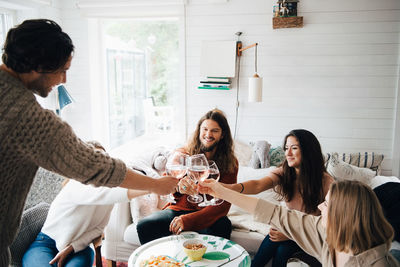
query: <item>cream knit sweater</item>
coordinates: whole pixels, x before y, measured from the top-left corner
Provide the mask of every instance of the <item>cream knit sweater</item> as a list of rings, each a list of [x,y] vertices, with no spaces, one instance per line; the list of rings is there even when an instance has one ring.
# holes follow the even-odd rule
[[[117,186],[123,181],[126,171],[126,165],[121,161],[110,157],[104,153],[95,150],[89,145],[79,139],[68,124],[64,122],[50,110],[43,109],[37,101],[32,91],[28,90],[19,80],[0,70],[0,199],[0,256],[4,254],[14,238],[19,225],[25,201],[36,172],[39,166],[86,184],[93,184],[97,186]]]

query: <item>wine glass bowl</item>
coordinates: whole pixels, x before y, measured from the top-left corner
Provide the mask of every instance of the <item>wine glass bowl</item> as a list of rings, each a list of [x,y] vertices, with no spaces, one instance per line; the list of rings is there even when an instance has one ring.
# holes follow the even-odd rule
[[[170,155],[168,159],[166,165],[166,171],[168,175],[175,177],[179,179],[184,177],[187,172],[187,167],[186,163],[188,156],[182,152],[176,151]]]
[[[187,173],[190,179],[192,179],[196,184],[198,181],[202,181],[205,180],[208,176],[208,170],[209,168],[207,159],[204,154],[197,154],[189,157],[187,163]],[[192,203],[200,203],[203,199],[204,198],[197,194],[195,195],[189,196],[188,195],[187,200]]]
[[[167,175],[169,175],[175,177],[179,179],[183,178],[186,175],[187,171],[187,161],[188,155],[178,151],[174,151],[168,158],[166,165],[166,171]],[[162,197],[167,201],[171,203],[176,203],[176,202],[172,194],[167,195]]]
[[[217,165],[214,161],[210,160],[208,161],[209,167],[208,174],[209,174],[207,178],[209,179],[213,179],[217,181],[219,181],[220,176],[220,172]],[[213,197],[210,201],[207,201],[206,194],[203,194],[204,201],[198,204],[202,207],[209,206],[214,206],[222,204],[224,200]]]

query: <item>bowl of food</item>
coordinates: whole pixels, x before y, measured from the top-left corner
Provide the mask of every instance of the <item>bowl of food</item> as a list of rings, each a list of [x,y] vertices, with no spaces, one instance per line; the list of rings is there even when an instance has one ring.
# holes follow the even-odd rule
[[[205,243],[202,241],[198,239],[191,239],[189,240],[188,240],[183,243],[183,247],[186,254],[192,261],[197,261],[201,260],[206,251],[207,248]]]

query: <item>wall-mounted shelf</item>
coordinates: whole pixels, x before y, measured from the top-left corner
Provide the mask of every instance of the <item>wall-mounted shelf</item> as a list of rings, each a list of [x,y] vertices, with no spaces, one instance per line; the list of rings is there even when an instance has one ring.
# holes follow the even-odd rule
[[[226,86],[222,87],[218,87],[206,86],[199,86],[198,89],[207,89],[222,90],[230,90],[230,87],[224,87]]]
[[[273,29],[286,28],[302,28],[303,26],[303,17],[301,16],[297,16],[293,17],[273,17]]]

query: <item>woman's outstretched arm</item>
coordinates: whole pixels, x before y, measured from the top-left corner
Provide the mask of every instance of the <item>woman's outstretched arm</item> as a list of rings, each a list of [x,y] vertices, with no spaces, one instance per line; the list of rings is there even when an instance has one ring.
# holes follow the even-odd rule
[[[221,184],[216,181],[211,179],[207,179],[199,184],[199,192],[208,194],[225,200],[243,209],[252,214],[254,214],[257,205],[258,199],[254,197],[242,194],[238,192],[232,190],[225,187]]]

